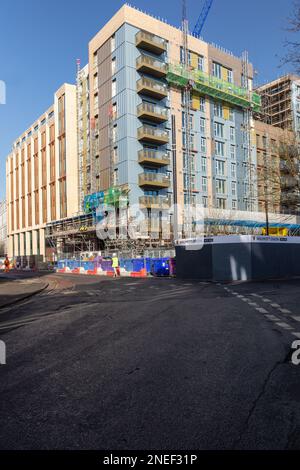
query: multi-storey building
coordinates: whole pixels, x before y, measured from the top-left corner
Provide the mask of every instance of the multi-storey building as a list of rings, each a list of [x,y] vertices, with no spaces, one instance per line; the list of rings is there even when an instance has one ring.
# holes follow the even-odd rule
[[[83,202],[85,196],[91,193],[91,177],[90,132],[89,100],[89,80],[88,65],[77,71],[77,97],[78,129],[78,153],[79,189],[78,193],[79,199],[79,206],[80,210],[83,210]]]
[[[259,108],[259,98],[252,90],[253,67],[225,51],[192,36],[188,37],[188,52],[189,72],[183,66],[182,31],[125,4],[89,43],[90,113],[95,126],[92,166],[92,191],[106,191],[113,186],[127,187],[130,206],[137,203],[146,214],[168,208],[173,201],[183,206],[187,197],[187,159],[191,158],[191,182],[193,202],[221,209],[255,210],[257,206],[257,195],[254,180],[256,172],[256,152],[251,135],[253,131],[253,122],[246,110]],[[186,153],[186,125],[182,90],[189,79],[192,84],[192,93],[190,119],[190,158]]]
[[[261,95],[262,103],[261,112],[259,116],[259,119],[266,123],[279,128],[294,131],[299,139],[300,137],[300,77],[290,74],[259,87],[256,91]]]
[[[47,248],[45,241],[45,227],[48,222],[68,217],[78,212],[78,170],[77,147],[76,89],[74,85],[65,84],[54,94],[54,104],[44,113],[14,142],[12,152],[7,158],[6,169],[8,216],[8,256],[21,257],[27,262],[27,257],[34,256],[45,257]]]
[[[6,200],[0,202],[0,256],[5,256],[7,253],[7,207]]]

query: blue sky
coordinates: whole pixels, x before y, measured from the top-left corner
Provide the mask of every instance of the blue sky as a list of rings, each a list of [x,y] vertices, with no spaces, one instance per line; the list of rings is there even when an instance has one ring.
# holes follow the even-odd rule
[[[88,42],[124,2],[116,0],[107,1],[95,0],[1,0],[0,9],[0,79],[5,81],[7,89],[6,105],[0,105],[0,199],[5,196],[5,159],[10,150],[12,142],[46,109],[52,104],[54,92],[63,82],[75,82],[76,59],[80,58],[83,64],[87,63]],[[287,19],[293,10],[293,0],[215,0],[203,31],[204,40],[219,44],[238,55],[247,48],[251,61],[258,72],[258,82],[265,82],[289,71],[289,67],[279,68],[281,58],[285,53],[284,42],[289,35],[286,31]],[[169,23],[179,26],[181,19],[181,0],[135,0],[134,5],[152,14],[168,19]],[[194,25],[200,12],[203,0],[187,0],[189,21],[191,30]]]

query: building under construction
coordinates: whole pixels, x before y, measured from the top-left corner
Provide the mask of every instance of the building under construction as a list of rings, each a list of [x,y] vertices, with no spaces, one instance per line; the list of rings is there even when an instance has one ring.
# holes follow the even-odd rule
[[[261,112],[256,117],[266,123],[279,128],[292,131],[296,133],[299,138],[300,136],[300,79],[298,76],[289,74],[279,78],[258,88],[256,90],[261,96]]]
[[[184,12],[181,29],[170,25],[164,21],[125,4],[103,27],[89,43],[89,63],[82,70],[78,62],[77,77],[77,131],[78,155],[74,155],[78,172],[78,209],[72,216],[48,221],[46,228],[46,244],[56,250],[58,255],[101,250],[140,251],[148,249],[171,248],[176,238],[191,237],[198,225],[197,215],[192,215],[193,207],[204,207],[205,211],[217,211],[220,219],[223,213],[230,213],[232,218],[240,211],[254,212],[258,210],[257,151],[254,113],[258,116],[261,110],[261,94],[264,101],[263,88],[253,91],[253,68],[246,53],[239,57],[190,33]],[[294,94],[296,81],[291,80]],[[272,104],[274,123],[276,111]],[[276,124],[283,122],[280,116]]]

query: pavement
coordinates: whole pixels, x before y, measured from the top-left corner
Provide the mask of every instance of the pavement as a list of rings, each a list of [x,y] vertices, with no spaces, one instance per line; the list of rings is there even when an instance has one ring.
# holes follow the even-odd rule
[[[0,273],[0,314],[2,309],[24,300],[40,292],[48,287],[48,282],[45,282],[40,279],[32,278],[23,275],[25,278],[22,279],[22,275],[13,273],[7,274]]]
[[[127,450],[150,449],[263,450],[300,449],[300,366],[291,364],[291,346],[300,331],[299,312],[300,280],[228,285],[180,281],[176,279],[99,279],[94,277],[55,274],[44,277],[53,287],[7,310],[0,317],[0,339],[6,342],[7,364],[0,367],[0,421],[6,425],[0,427],[0,449],[114,449]]]

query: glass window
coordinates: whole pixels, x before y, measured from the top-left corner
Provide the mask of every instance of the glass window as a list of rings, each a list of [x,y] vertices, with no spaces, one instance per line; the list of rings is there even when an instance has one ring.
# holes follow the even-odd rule
[[[219,117],[222,118],[223,116],[223,107],[221,103],[215,103],[214,106],[214,115],[215,117]]]
[[[213,76],[214,76],[221,79],[222,77],[221,68],[222,68],[220,64],[213,62]]]
[[[206,122],[205,118],[200,118],[200,131],[203,135],[204,134],[206,133]]]
[[[223,198],[217,198],[217,208],[222,209],[226,209],[226,200]]]
[[[215,137],[218,137],[223,138],[224,136],[224,125],[220,123],[216,122],[214,124],[214,131]]]
[[[225,162],[220,160],[216,160],[216,174],[220,176],[224,176],[225,174]]]
[[[236,178],[236,165],[235,163],[231,163],[231,176],[232,178]]]
[[[205,173],[206,173],[207,169],[207,158],[202,156],[201,159],[201,164],[202,172]]]
[[[202,153],[206,153],[206,138],[202,137],[201,138],[201,145],[200,149]]]
[[[202,190],[203,192],[207,192],[207,177],[202,177]]]
[[[236,196],[236,182],[232,182],[231,185],[232,192],[232,196]]]
[[[115,56],[112,60],[112,75],[114,75],[116,71],[116,60]]]
[[[113,98],[116,94],[117,86],[116,88],[117,83],[116,85],[116,79],[112,80],[112,96]]]
[[[236,156],[236,150],[234,145],[230,145],[230,151],[231,159],[232,159],[234,160]]]
[[[215,154],[218,156],[224,156],[225,152],[224,149],[225,151],[225,145],[224,143],[219,141],[215,141]]]
[[[220,194],[225,194],[225,180],[221,179],[216,179],[216,192]]]
[[[236,200],[232,200],[232,210],[236,210],[237,208],[237,201]]]
[[[202,201],[203,207],[207,208],[208,206],[208,200],[207,196],[203,196],[202,199]]]
[[[233,142],[235,141],[235,129],[234,127],[230,127],[230,141]]]
[[[227,69],[227,81],[231,83],[233,83],[233,71],[229,69]]]
[[[198,70],[203,71],[204,71],[204,57],[200,56],[198,56]]]
[[[200,98],[200,110],[201,112],[205,112],[205,98],[201,97]]]

